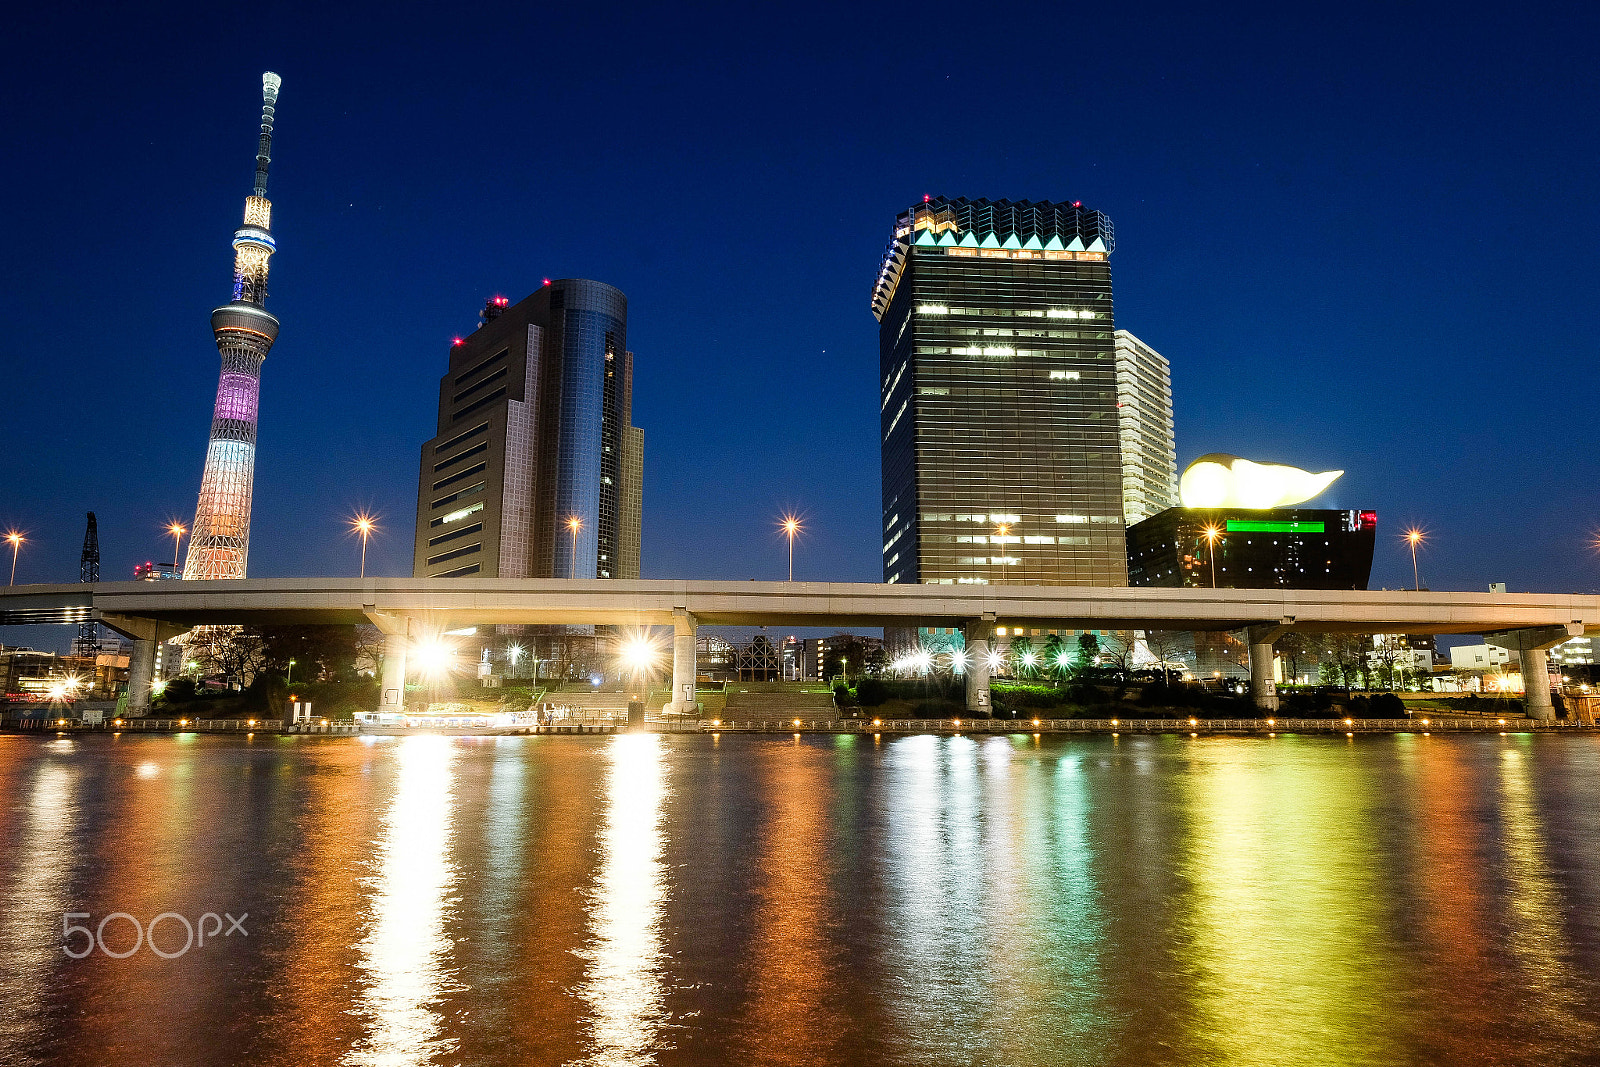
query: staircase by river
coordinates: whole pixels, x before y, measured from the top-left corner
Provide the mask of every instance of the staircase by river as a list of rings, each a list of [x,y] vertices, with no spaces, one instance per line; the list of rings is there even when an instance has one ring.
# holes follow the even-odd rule
[[[833,719],[836,715],[832,694],[828,692],[750,692],[737,690],[728,691],[721,717],[729,720],[746,721],[773,721],[798,718],[804,720]]]

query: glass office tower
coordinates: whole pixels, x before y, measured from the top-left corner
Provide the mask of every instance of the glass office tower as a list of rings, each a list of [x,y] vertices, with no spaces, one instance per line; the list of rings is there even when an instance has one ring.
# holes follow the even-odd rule
[[[500,297],[486,303],[479,330],[451,345],[448,373],[441,379],[437,435],[422,448],[413,574],[430,577],[638,578],[644,434],[631,425],[632,354],[627,347],[626,296],[605,282],[561,278],[514,305]]]
[[[1115,241],[1109,218],[1075,203],[930,198],[899,215],[872,297],[880,327],[884,581],[947,584],[1009,583],[1122,586],[1127,579],[1111,274],[1107,260]]]

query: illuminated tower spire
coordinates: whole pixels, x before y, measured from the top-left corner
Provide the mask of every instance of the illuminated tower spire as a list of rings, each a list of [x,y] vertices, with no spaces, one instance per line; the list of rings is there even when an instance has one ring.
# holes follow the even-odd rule
[[[263,73],[263,107],[253,195],[246,198],[243,225],[234,234],[235,264],[232,302],[214,310],[210,320],[221,359],[221,372],[197,509],[183,575],[185,579],[238,579],[246,576],[257,428],[260,369],[278,333],[279,321],[263,308],[267,294],[268,262],[276,247],[270,231],[271,203],[265,198],[275,110],[281,80],[276,73]]]

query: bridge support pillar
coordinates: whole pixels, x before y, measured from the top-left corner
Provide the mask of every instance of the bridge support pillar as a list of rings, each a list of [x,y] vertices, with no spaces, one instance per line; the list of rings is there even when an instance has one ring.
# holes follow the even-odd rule
[[[403,714],[407,652],[410,638],[403,632],[385,634],[381,671],[379,714]]]
[[[1525,649],[1520,652],[1525,690],[1525,711],[1529,719],[1549,721],[1554,720],[1555,715],[1551,694],[1546,649]]]
[[[132,642],[130,651],[126,713],[129,717],[141,717],[148,714],[154,682],[154,673],[157,643],[152,639],[135,638]]]
[[[128,698],[124,713],[127,717],[142,717],[148,715],[152,697],[157,649],[159,644],[187,633],[189,628],[153,619],[102,613],[98,621],[132,641],[129,664]]]
[[[965,670],[965,696],[966,712],[969,717],[988,717],[992,715],[989,656],[989,644],[993,635],[995,615],[987,613],[983,619],[970,621],[963,627],[967,658]]]
[[[697,672],[696,644],[697,638],[697,619],[687,611],[674,612],[673,661],[673,683],[672,696],[665,709],[668,714],[691,717],[697,713],[698,707],[695,696]]]
[[[1584,624],[1577,620],[1565,625],[1484,634],[1486,643],[1517,651],[1520,655],[1525,689],[1525,710],[1529,719],[1549,721],[1555,717],[1549,682],[1548,666],[1546,650],[1584,633]]]
[[[1275,713],[1279,707],[1279,699],[1276,693],[1275,678],[1275,641],[1287,631],[1294,620],[1288,619],[1277,625],[1266,624],[1249,627],[1247,633],[1249,648],[1250,682],[1252,700],[1260,711]]]

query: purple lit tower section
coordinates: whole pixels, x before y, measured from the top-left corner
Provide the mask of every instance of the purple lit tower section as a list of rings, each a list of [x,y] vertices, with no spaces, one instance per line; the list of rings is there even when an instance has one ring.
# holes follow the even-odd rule
[[[197,509],[183,575],[188,580],[240,579],[246,576],[257,431],[260,369],[278,333],[279,321],[265,310],[269,260],[276,248],[270,229],[272,207],[266,196],[274,117],[281,79],[270,71],[263,75],[263,107],[253,195],[246,198],[243,224],[234,235],[235,262],[233,300],[212,312],[211,323],[221,359],[221,372]]]

